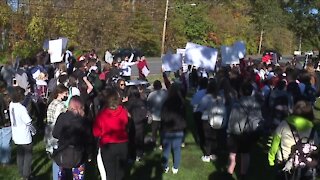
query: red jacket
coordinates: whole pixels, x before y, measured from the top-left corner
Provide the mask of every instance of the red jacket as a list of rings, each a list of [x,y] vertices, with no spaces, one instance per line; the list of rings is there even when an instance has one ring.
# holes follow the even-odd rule
[[[112,109],[106,108],[101,111],[97,116],[93,126],[93,135],[96,137],[100,138],[100,145],[102,145],[110,143],[120,143],[127,142],[128,140],[127,126],[128,122],[128,113],[126,109],[122,106],[118,106],[117,109]]]
[[[139,77],[145,77],[145,76],[142,72],[142,70],[144,67],[145,66],[149,69],[147,65],[147,63],[145,59],[144,59],[140,61],[139,60],[137,66],[139,73]]]

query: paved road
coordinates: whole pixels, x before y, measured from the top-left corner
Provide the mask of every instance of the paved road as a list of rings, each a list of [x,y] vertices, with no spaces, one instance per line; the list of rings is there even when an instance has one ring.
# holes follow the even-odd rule
[[[161,74],[161,64],[162,66],[161,58],[159,57],[149,57],[148,59],[147,57],[147,62],[150,69],[150,74]],[[285,63],[291,60],[292,58],[292,56],[283,56],[282,61],[281,59],[280,63]],[[134,76],[138,76],[138,71],[136,67],[137,66],[132,66],[132,75]],[[254,59],[259,61],[261,60],[261,56],[248,56]],[[303,58],[305,57],[300,57]]]
[[[155,57],[151,58],[147,58],[147,63],[150,70],[150,74],[161,74],[161,64],[162,66],[161,58],[159,57]],[[134,76],[138,76],[138,73],[137,66],[132,66],[132,75]]]

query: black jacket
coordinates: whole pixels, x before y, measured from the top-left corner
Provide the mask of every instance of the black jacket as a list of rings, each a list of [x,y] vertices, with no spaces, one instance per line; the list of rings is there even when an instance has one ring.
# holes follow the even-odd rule
[[[186,118],[185,120],[186,108],[184,102],[178,97],[171,97],[173,98],[169,98],[164,102],[161,113],[161,131],[164,132],[174,132],[183,131],[186,127]]]
[[[59,147],[66,145],[73,145],[77,147],[84,148],[88,154],[92,154],[92,149],[94,146],[94,141],[93,136],[91,131],[92,127],[89,121],[84,118],[74,114],[73,112],[68,111],[64,113],[62,113],[59,115],[55,125],[52,133],[54,138],[58,139],[58,143]]]
[[[146,102],[139,98],[136,98],[132,97],[134,98],[129,98],[128,102],[125,105],[125,106],[130,114],[133,121],[136,127],[139,126],[144,126],[147,120],[147,111]]]

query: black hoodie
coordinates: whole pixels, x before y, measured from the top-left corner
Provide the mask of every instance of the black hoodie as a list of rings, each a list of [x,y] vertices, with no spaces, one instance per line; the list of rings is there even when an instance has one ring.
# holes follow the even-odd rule
[[[81,147],[85,148],[88,153],[91,153],[94,141],[93,140],[93,136],[91,132],[92,127],[89,121],[82,117],[74,114],[73,112],[69,111],[68,111],[64,113],[61,113],[58,117],[52,133],[54,138],[58,139],[58,144],[60,147],[66,145],[73,145],[77,147]]]

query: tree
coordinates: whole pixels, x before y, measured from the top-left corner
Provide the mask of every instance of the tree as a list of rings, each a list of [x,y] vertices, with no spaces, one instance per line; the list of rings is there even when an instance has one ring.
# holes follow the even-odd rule
[[[209,12],[208,4],[206,2],[196,1],[196,5],[179,1],[170,6],[169,10],[168,27],[166,43],[167,46],[174,49],[184,47],[187,41],[192,42],[204,45],[213,46],[215,45],[214,42],[209,39],[209,33],[213,32],[214,26],[207,16]]]
[[[264,35],[267,31],[277,26],[280,26],[284,24],[283,22],[285,22],[285,18],[286,18],[280,3],[279,0],[271,0],[267,1],[263,0],[251,0],[252,5],[253,9],[251,15],[252,13],[253,20],[257,27],[260,32],[260,37],[258,50],[258,54],[260,54]]]
[[[286,11],[285,12],[289,15],[291,16],[291,21],[289,21],[290,28],[294,31],[297,37],[301,37],[302,38],[304,42],[306,42],[315,48],[320,49],[320,11],[319,13],[320,7],[320,0],[287,0],[283,2],[283,6]]]

